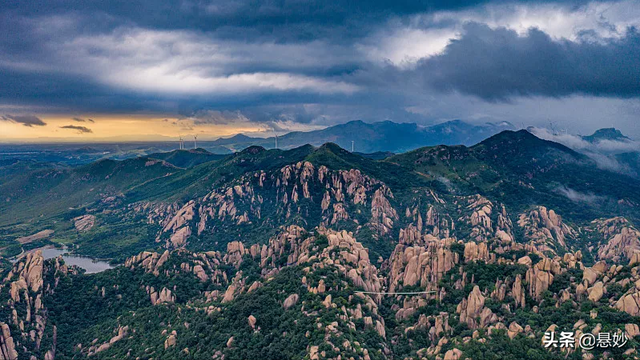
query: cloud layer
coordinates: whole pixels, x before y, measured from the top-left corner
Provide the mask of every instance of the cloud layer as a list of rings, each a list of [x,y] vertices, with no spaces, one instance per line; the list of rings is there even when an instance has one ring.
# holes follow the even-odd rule
[[[364,3],[347,1],[204,1],[176,0],[162,3],[144,0],[121,3],[34,0],[26,3],[10,2],[0,10],[0,32],[10,35],[0,38],[0,112],[16,114],[1,119],[30,126],[43,126],[42,114],[64,114],[76,122],[91,122],[91,118],[74,114],[121,114],[150,113],[191,121],[194,126],[251,121],[273,127],[275,123],[329,125],[353,119],[411,121],[425,124],[458,118],[475,121],[521,121],[538,125],[549,120],[562,121],[578,107],[587,114],[571,126],[592,130],[606,120],[634,135],[640,135],[631,122],[640,103],[640,0],[604,1],[432,1],[373,1]],[[532,102],[549,111],[531,115]],[[615,118],[601,118],[615,109]]]
[[[632,174],[635,172],[625,164],[620,163],[616,157],[619,154],[633,152],[640,152],[640,142],[629,139],[623,139],[619,140],[613,139],[603,139],[594,142],[586,141],[583,137],[566,133],[558,133],[546,128],[540,128],[532,127],[528,130],[538,137],[547,140],[553,141],[564,145],[588,156],[596,162],[600,168],[626,174]]]
[[[516,31],[503,28],[492,29],[485,25],[471,23],[466,26],[462,37],[451,42],[440,55],[425,59],[418,66],[427,83],[440,90],[455,90],[491,101],[507,99],[511,97],[535,95],[553,97],[569,96],[574,94],[625,98],[640,96],[640,67],[638,63],[640,56],[640,34],[633,28],[623,37],[602,43],[587,38],[574,41],[564,39],[554,40],[547,34],[537,29],[529,29],[525,35],[519,35]]]

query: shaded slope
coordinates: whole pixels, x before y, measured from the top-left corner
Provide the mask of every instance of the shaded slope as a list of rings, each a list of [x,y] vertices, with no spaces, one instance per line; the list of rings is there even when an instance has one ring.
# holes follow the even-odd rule
[[[47,218],[61,214],[72,208],[91,204],[97,201],[110,202],[115,202],[128,190],[152,180],[165,177],[183,171],[166,162],[142,157],[123,161],[103,160],[87,165],[71,169],[47,169],[24,173],[13,177],[0,185],[0,198],[5,199],[0,204],[0,226],[35,218],[42,217]]]

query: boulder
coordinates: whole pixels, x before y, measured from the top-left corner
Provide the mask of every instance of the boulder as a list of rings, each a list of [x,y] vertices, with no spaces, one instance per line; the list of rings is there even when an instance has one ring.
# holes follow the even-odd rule
[[[508,335],[510,339],[511,339],[515,338],[518,334],[524,331],[524,330],[519,324],[514,321],[509,326],[508,331]]]
[[[299,295],[297,294],[292,294],[284,301],[283,305],[284,309],[288,309],[293,306],[297,303],[299,299]]]
[[[639,324],[626,324],[625,327],[625,331],[628,337],[631,338],[635,337],[639,335],[640,335],[640,329],[638,325]]]
[[[454,349],[450,350],[445,353],[444,360],[460,360],[462,356],[462,351],[458,349]]]
[[[598,302],[603,296],[606,291],[604,284],[600,281],[598,281],[595,285],[587,290],[588,294],[588,299],[594,302]]]
[[[177,338],[177,334],[175,330],[174,330],[165,341],[164,344],[164,348],[166,349],[170,347],[172,347],[176,345]]]
[[[633,316],[640,316],[640,292],[637,292],[633,294],[627,294],[622,297],[616,302],[615,306],[618,310],[626,312]]]
[[[640,264],[640,251],[637,251],[633,253],[630,258],[629,266],[633,266],[638,265]]]
[[[589,285],[590,285],[594,284],[596,280],[598,275],[596,271],[595,271],[591,268],[588,267],[584,269],[583,274],[583,280],[586,280],[588,284]]]

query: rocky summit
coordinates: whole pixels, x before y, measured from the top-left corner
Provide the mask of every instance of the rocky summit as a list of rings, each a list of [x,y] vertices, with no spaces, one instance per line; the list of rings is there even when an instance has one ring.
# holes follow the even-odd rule
[[[307,146],[284,151],[251,147],[241,152],[183,168],[152,158],[108,161],[62,169],[39,169],[20,174],[20,180],[0,182],[0,232],[5,256],[19,255],[14,262],[0,261],[0,359],[367,359],[637,359],[640,332],[640,187],[635,179],[603,170],[594,161],[559,144],[539,139],[525,131],[506,131],[473,146],[433,146],[377,160],[349,152],[335,145]],[[110,259],[117,267],[90,275],[77,266],[67,265],[62,257],[46,259],[40,248],[62,243],[75,253]],[[612,334],[624,331],[627,340],[623,345],[582,349],[578,342],[582,334]],[[572,346],[544,347],[545,332],[573,332]],[[31,236],[47,230],[47,236]]]

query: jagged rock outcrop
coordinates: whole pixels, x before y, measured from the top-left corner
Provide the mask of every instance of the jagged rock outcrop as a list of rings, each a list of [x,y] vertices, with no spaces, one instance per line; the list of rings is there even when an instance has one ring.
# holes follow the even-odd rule
[[[172,233],[166,243],[166,247],[171,248],[177,248],[184,247],[187,243],[187,239],[192,235],[192,230],[189,223],[195,218],[195,201],[191,200],[186,204],[167,222],[162,231],[163,233]]]
[[[602,298],[606,291],[606,289],[601,281],[597,282],[595,285],[587,290],[588,295],[588,299],[595,302],[599,301]]]
[[[526,280],[529,284],[529,295],[535,299],[540,299],[543,292],[547,290],[552,283],[554,278],[554,274],[557,275],[562,272],[560,265],[557,261],[548,258],[544,258],[527,271],[526,276]]]
[[[455,242],[451,239],[429,241],[425,246],[411,246],[397,245],[390,258],[389,291],[393,292],[400,287],[400,283],[404,286],[409,286],[418,285],[428,291],[438,291],[437,284],[444,274],[453,268],[459,261],[459,257],[458,253],[452,252],[450,248],[451,244]]]
[[[477,195],[467,197],[465,206],[461,209],[464,212],[471,212],[459,218],[462,221],[468,223],[471,227],[469,238],[476,242],[481,243],[489,240],[496,239],[503,243],[507,244],[513,242],[513,226],[504,206],[499,204],[497,206],[484,196]]]
[[[153,287],[148,287],[147,291],[149,294],[152,305],[157,305],[171,303],[175,303],[175,297],[171,291],[165,287],[158,293]]]
[[[640,251],[633,253],[631,257],[629,262],[629,266],[633,266],[640,265]]]
[[[490,256],[487,244],[483,242],[477,244],[472,241],[465,243],[464,256],[465,262],[476,261],[480,261],[489,262],[490,260],[495,261],[495,256],[493,253],[493,257]]]
[[[62,263],[61,257],[45,261],[41,251],[37,250],[26,254],[15,263],[0,284],[0,291],[8,287],[8,301],[2,305],[13,316],[0,323],[2,333],[0,337],[0,358],[13,359],[17,358],[16,350],[21,349],[28,355],[32,351],[40,352],[50,357],[55,356],[55,351],[57,331],[56,326],[50,325],[47,310],[43,302],[45,295],[52,295],[61,277],[70,274],[77,274],[77,269],[68,267]],[[54,338],[47,340],[48,348],[41,348],[45,336],[47,332]],[[18,331],[13,333],[9,327],[9,322]],[[52,282],[44,282],[46,277]],[[29,343],[29,348],[24,346]]]
[[[538,206],[528,212],[519,215],[518,225],[525,230],[525,236],[538,251],[543,253],[546,252],[557,253],[558,249],[563,249],[567,247],[566,240],[576,236],[575,230],[571,227],[563,222],[561,216],[543,206]]]
[[[515,301],[516,305],[516,307],[525,307],[526,303],[526,299],[524,289],[522,282],[522,277],[521,275],[517,275],[513,284],[512,289],[512,296]]]
[[[599,234],[602,242],[597,249],[597,253],[598,259],[606,259],[615,262],[619,262],[623,260],[629,260],[633,257],[635,253],[640,252],[640,231],[631,225],[627,219],[620,217],[596,220],[591,224]]]
[[[375,191],[371,204],[371,218],[370,225],[383,235],[388,234],[394,226],[394,221],[398,220],[398,216],[396,210],[391,205],[387,197],[393,198],[393,195],[390,189],[385,186],[383,186]]]
[[[13,339],[8,325],[4,323],[0,322],[0,359],[5,360],[18,360],[18,354],[15,348],[15,344]]]
[[[87,355],[92,356],[109,349],[114,344],[119,341],[123,339],[128,335],[129,331],[129,326],[119,326],[116,330],[118,333],[106,342],[99,345],[95,344],[87,349]]]
[[[516,338],[515,337],[519,334],[521,333],[525,330],[519,324],[514,321],[514,322],[511,323],[508,328],[508,335],[510,339]]]
[[[447,213],[442,214],[435,205],[429,204],[425,212],[420,206],[416,205],[411,208],[407,207],[405,211],[405,217],[410,219],[411,223],[404,229],[400,229],[399,243],[409,245],[420,245],[434,239],[443,238],[450,238],[454,229],[454,223],[451,217]]]
[[[485,302],[485,298],[477,285],[473,289],[471,292],[456,308],[456,312],[460,314],[460,321],[468,324],[471,329],[475,329],[479,327],[483,327],[497,320],[496,316],[492,313],[490,309],[484,307]]]
[[[358,212],[361,207],[370,208],[371,216],[366,226],[372,229],[380,236],[388,235],[399,218],[391,202],[394,197],[389,187],[383,183],[364,174],[359,169],[341,170],[331,170],[324,166],[317,167],[306,160],[267,172],[259,171],[247,173],[225,186],[214,189],[205,195],[182,204],[167,204],[138,203],[131,206],[135,211],[147,214],[150,223],[162,224],[163,228],[155,241],[163,242],[168,249],[184,248],[192,236],[199,236],[204,232],[229,232],[233,226],[259,224],[266,222],[271,224],[275,218],[277,222],[297,216],[306,217],[315,212],[321,212],[321,222],[313,225],[334,226],[346,221],[362,225],[352,214],[355,205]],[[276,211],[264,216],[263,209],[275,207]]]
[[[256,326],[257,319],[252,315],[251,314],[248,318],[248,323],[251,328],[255,330]]]
[[[94,215],[87,214],[87,215],[80,216],[73,219],[76,230],[80,232],[85,232],[91,230],[95,224],[95,219],[96,219]]]
[[[142,267],[148,272],[158,275],[159,274],[159,270],[162,266],[168,259],[170,254],[168,250],[165,250],[165,252],[161,254],[154,252],[150,252],[146,251],[134,256],[130,258],[125,261],[125,266],[132,269],[136,267]]]

